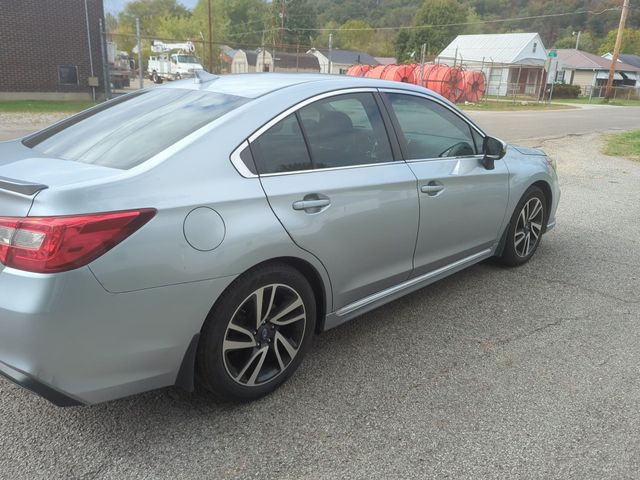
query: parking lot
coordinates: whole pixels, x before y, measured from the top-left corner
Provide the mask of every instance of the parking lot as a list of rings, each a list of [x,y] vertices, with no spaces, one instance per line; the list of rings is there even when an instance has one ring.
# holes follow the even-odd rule
[[[218,405],[202,392],[189,394],[173,387],[98,406],[60,409],[0,378],[0,479],[32,479],[277,478],[290,479],[459,478],[638,478],[640,459],[640,163],[600,154],[601,137],[596,132],[599,112],[591,120],[587,109],[530,114],[477,112],[477,119],[493,133],[531,145],[540,145],[557,160],[562,190],[557,227],[546,235],[535,258],[523,267],[505,270],[487,261],[317,337],[312,350],[295,377],[271,396],[247,405]],[[639,128],[638,109],[619,109],[629,128]],[[542,141],[535,137],[561,137]]]

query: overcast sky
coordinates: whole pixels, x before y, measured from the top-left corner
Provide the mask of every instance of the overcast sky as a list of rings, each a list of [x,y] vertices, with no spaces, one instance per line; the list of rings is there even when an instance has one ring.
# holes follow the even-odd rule
[[[123,10],[125,6],[128,2],[128,0],[103,0],[105,12],[115,14]],[[180,3],[190,9],[192,9],[196,4],[198,0],[179,0],[179,4]]]

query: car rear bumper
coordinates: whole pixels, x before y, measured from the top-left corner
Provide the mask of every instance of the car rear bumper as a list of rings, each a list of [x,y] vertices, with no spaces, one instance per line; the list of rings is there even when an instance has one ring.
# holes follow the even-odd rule
[[[0,361],[0,376],[4,377],[16,384],[38,395],[56,405],[60,407],[79,406],[84,404],[84,403],[41,382],[29,375],[14,369]]]
[[[28,273],[0,266],[0,374],[18,384],[61,406],[92,404],[175,384],[185,355],[215,300],[233,278],[223,278],[117,294],[106,292],[87,267],[62,274],[46,275]]]

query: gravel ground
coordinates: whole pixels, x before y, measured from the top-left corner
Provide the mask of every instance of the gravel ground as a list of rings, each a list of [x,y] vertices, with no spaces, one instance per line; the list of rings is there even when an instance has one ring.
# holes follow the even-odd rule
[[[268,398],[246,405],[216,405],[202,392],[191,394],[170,388],[98,406],[60,409],[0,379],[0,478],[5,479],[214,479],[531,478],[636,479],[640,470],[640,244],[640,163],[601,155],[599,136],[593,134],[543,142],[546,150],[557,158],[563,192],[556,229],[548,233],[532,262],[518,269],[502,269],[487,261],[317,337],[312,351],[292,380]]]
[[[43,128],[64,118],[72,114],[70,113],[30,113],[8,112],[0,112],[0,141],[12,139]]]

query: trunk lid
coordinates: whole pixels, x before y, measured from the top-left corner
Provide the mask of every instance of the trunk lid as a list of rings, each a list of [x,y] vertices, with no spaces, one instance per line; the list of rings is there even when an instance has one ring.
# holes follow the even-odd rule
[[[50,158],[33,157],[20,160],[0,165],[0,216],[24,217],[28,215],[34,199],[41,191],[122,174],[121,170]]]

